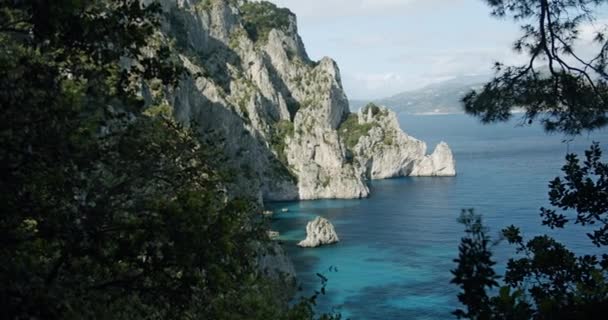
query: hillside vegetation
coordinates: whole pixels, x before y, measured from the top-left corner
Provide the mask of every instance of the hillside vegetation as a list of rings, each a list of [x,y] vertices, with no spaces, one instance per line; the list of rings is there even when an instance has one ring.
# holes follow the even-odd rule
[[[142,8],[139,1],[104,0],[100,1],[61,1],[45,7],[38,1],[3,1],[0,5],[0,112],[0,195],[2,210],[0,217],[0,298],[4,319],[313,319],[314,297],[288,306],[285,285],[281,277],[268,277],[257,262],[261,255],[271,252],[266,226],[256,202],[233,197],[225,188],[233,173],[227,171],[219,140],[211,145],[193,125],[175,122],[172,108],[164,94],[176,88],[187,73],[170,42],[160,36],[161,8],[157,3]],[[282,22],[259,17],[248,22],[260,37]],[[278,128],[281,134],[288,134],[288,128]]]

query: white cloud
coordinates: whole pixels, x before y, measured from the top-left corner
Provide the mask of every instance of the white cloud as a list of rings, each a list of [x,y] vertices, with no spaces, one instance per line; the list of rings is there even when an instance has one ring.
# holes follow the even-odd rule
[[[517,54],[510,50],[504,50],[504,48],[478,48],[458,49],[427,51],[411,51],[397,56],[392,60],[398,63],[405,63],[426,65],[426,73],[434,77],[456,76],[475,73],[489,73],[491,68],[495,62],[500,62],[509,65],[524,63],[526,60],[526,56]]]
[[[345,89],[350,99],[373,99],[384,98],[404,91],[423,87],[432,83],[447,80],[453,78],[452,76],[437,76],[429,75],[421,77],[407,77],[401,74],[394,72],[388,72],[384,73],[367,73],[343,74],[343,81]]]
[[[329,18],[343,16],[366,16],[382,14],[391,14],[399,12],[399,9],[410,9],[418,7],[431,7],[440,3],[457,3],[463,0],[269,0],[279,6],[288,8],[295,12],[299,17],[308,18]]]
[[[588,44],[592,43],[596,36],[598,32],[607,32],[608,20],[604,19],[603,20],[599,20],[592,23],[586,23],[581,25],[580,28],[579,38],[584,44]]]
[[[439,50],[433,51],[413,50],[400,54],[396,54],[391,60],[394,66],[400,70],[375,73],[350,73],[346,70],[343,76],[344,86],[350,98],[355,99],[371,99],[387,97],[405,91],[417,89],[430,84],[462,76],[491,74],[494,62],[499,61],[509,65],[516,65],[524,63],[528,60],[525,55],[518,55],[508,50],[502,50],[495,48],[472,48],[465,50]]]
[[[361,73],[349,74],[347,73],[343,75],[343,82],[350,99],[356,99],[379,98],[401,90],[407,85],[401,75],[391,72],[386,73],[370,73],[372,74]]]
[[[363,48],[376,47],[385,47],[394,44],[396,41],[390,37],[380,34],[363,34],[361,35],[352,35],[340,37],[333,38],[333,41],[341,45],[353,47],[361,49]]]
[[[608,34],[608,19],[601,19],[592,23],[586,23],[582,25],[579,30],[579,40],[575,44],[574,48],[577,55],[584,60],[589,60],[596,56],[601,50],[601,46],[595,39],[599,31],[605,34]]]
[[[302,35],[312,58],[328,55],[336,59],[341,68],[344,86],[349,97],[354,99],[381,98],[407,90],[415,89],[435,82],[463,75],[491,73],[493,62],[500,61],[509,64],[518,63],[519,59],[509,48],[518,31],[515,25],[511,28],[500,28],[499,23],[489,17],[485,5],[480,0],[269,0],[280,6],[289,8],[298,15]]]
[[[403,78],[402,76],[392,72],[380,74],[355,74],[352,78],[356,81],[361,83],[366,89],[371,90],[377,90],[384,87],[388,85],[393,86],[398,85],[404,82]]]
[[[359,1],[362,8],[366,9],[389,8],[402,7],[406,5],[408,5],[414,2],[419,1],[417,0],[362,0],[360,1]]]

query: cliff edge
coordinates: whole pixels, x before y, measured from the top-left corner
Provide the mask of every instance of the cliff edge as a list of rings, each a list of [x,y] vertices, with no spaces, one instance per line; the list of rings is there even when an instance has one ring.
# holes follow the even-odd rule
[[[359,198],[369,196],[367,180],[412,175],[436,176],[456,174],[452,152],[446,144],[441,144],[432,155],[426,155],[426,144],[401,132],[395,113],[385,108],[372,105],[352,114],[342,86],[339,67],[331,58],[310,61],[297,30],[296,16],[287,9],[279,8],[270,3],[232,0],[162,0],[164,15],[163,31],[156,40],[170,42],[173,48],[172,58],[180,60],[187,71],[176,89],[171,90],[150,84],[144,86],[144,98],[150,103],[163,98],[179,121],[187,125],[195,125],[203,140],[216,147],[224,155],[232,176],[230,188],[236,195],[249,195],[268,201],[329,198]]]

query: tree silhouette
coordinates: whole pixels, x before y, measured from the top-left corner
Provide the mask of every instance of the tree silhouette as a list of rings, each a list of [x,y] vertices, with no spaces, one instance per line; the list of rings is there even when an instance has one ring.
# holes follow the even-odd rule
[[[515,106],[525,109],[524,120],[530,123],[538,118],[547,131],[577,134],[584,130],[593,130],[605,126],[608,122],[607,114],[608,108],[607,66],[608,42],[604,28],[598,28],[594,40],[598,47],[598,52],[592,57],[583,57],[576,53],[576,45],[589,45],[580,41],[581,27],[584,24],[596,25],[595,10],[608,1],[599,0],[486,0],[492,10],[492,15],[502,18],[511,18],[521,24],[523,35],[514,44],[514,51],[528,53],[529,62],[520,66],[506,66],[500,63],[495,64],[496,76],[479,91],[472,91],[463,98],[466,113],[478,116],[484,123],[506,121],[512,117],[511,111]]]
[[[462,99],[466,112],[478,117],[484,122],[506,121],[512,117],[512,107],[519,107],[525,110],[524,119],[529,123],[539,119],[547,131],[574,135],[606,126],[608,106],[606,60],[608,43],[602,29],[594,36],[599,50],[595,56],[585,59],[577,54],[575,48],[582,24],[595,21],[594,11],[607,0],[487,0],[494,16],[511,18],[522,23],[523,36],[515,42],[514,49],[520,52],[524,51],[531,57],[526,65],[506,67],[499,63],[495,65],[496,75],[480,92],[472,91]],[[462,241],[452,282],[462,287],[459,299],[466,308],[453,312],[458,318],[479,319],[604,319],[608,311],[608,255],[603,253],[579,256],[554,239],[546,235],[538,236],[526,241],[517,227],[511,226],[501,231],[502,237],[515,247],[517,255],[509,259],[504,277],[498,282],[494,272],[490,240],[482,226],[481,217],[467,210],[460,221],[466,226],[467,235]],[[602,161],[602,150],[597,142],[585,153],[585,160],[581,162],[576,154],[568,154],[562,170],[563,174],[549,183],[550,208],[540,208],[543,224],[551,228],[563,228],[572,221],[591,230],[587,235],[593,245],[601,249],[608,245],[608,164]]]
[[[278,284],[262,276],[255,261],[267,238],[251,202],[228,197],[224,184],[227,174],[221,169],[222,157],[213,146],[200,143],[198,133],[173,121],[170,105],[161,96],[146,106],[141,93],[144,86],[171,89],[184,74],[182,66],[166,40],[160,35],[161,9],[159,3],[137,0],[2,0],[0,6],[0,260],[0,307],[4,319],[313,319],[313,300],[305,300],[290,307],[276,294]]]

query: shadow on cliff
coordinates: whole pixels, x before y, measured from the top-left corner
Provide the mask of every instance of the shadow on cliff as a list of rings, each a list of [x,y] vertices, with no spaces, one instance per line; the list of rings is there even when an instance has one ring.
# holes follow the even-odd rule
[[[205,68],[202,75],[211,79],[223,89],[225,93],[230,94],[230,88],[231,76],[226,64],[241,65],[241,59],[234,51],[221,41],[212,37],[208,34],[203,32],[199,33],[195,31],[206,29],[200,17],[192,12],[173,8],[164,15],[170,27],[165,29],[166,33],[175,39],[175,45],[179,52],[187,57],[194,63]]]
[[[196,78],[201,77],[210,80],[223,91],[220,95],[231,95],[231,82],[235,80],[228,65],[241,69],[243,65],[241,57],[231,48],[223,42],[214,38],[208,33],[193,33],[192,30],[205,30],[201,17],[190,12],[174,8],[165,14],[170,27],[165,31],[175,39],[177,50],[193,63],[203,68],[201,74],[194,74],[183,79],[175,93],[173,102],[176,119],[185,124],[196,122],[202,141],[221,150],[231,172],[234,188],[240,195],[253,196],[261,190],[264,198],[279,198],[273,200],[294,200],[298,197],[297,178],[270,148],[269,137],[248,127],[249,119],[243,118],[235,111],[240,107],[209,100],[196,86]],[[284,97],[292,122],[300,104],[293,98],[289,89],[272,64],[268,62],[268,57],[264,56],[264,65],[268,70],[272,84]],[[259,94],[260,103],[256,104],[256,113],[266,119],[276,122],[280,120],[279,115],[271,110],[273,103]],[[265,124],[273,126],[274,122]]]
[[[284,99],[285,99],[290,116],[290,121],[293,122],[296,114],[300,107],[300,102],[295,99],[292,94],[290,89],[281,77],[278,71],[270,61],[269,57],[264,53],[264,63],[268,70],[270,75],[270,79],[274,87],[275,88],[284,95]]]
[[[173,102],[176,119],[185,124],[195,122],[203,142],[221,151],[228,167],[236,195],[256,198],[258,192],[262,192],[263,197],[267,198],[275,193],[290,194],[297,198],[298,191],[297,187],[293,182],[293,176],[264,142],[264,138],[255,131],[251,131],[246,127],[245,120],[236,112],[227,105],[209,100],[196,86],[193,77],[187,77],[181,81],[175,93]]]

